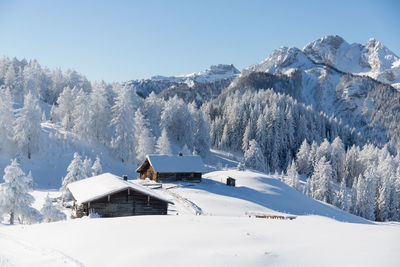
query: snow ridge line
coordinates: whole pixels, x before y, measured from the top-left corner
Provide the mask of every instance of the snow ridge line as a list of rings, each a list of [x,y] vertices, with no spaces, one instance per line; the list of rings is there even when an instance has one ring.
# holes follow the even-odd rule
[[[200,207],[193,202],[185,198],[178,194],[168,190],[172,188],[162,189],[162,190],[173,197],[173,198],[182,203],[193,210],[195,215],[206,215]]]

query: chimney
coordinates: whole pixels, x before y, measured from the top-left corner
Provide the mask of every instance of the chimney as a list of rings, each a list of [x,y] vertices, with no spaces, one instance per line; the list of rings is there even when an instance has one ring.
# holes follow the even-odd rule
[[[182,152],[180,152],[179,151],[178,156],[183,156]]]
[[[123,175],[122,177],[124,181],[127,181],[128,180],[128,176],[127,175]]]

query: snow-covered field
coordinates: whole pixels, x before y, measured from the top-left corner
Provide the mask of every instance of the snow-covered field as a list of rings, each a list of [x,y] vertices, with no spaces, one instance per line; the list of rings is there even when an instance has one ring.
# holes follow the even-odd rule
[[[289,266],[398,266],[400,262],[398,255],[400,232],[400,225],[376,225],[343,223],[319,216],[301,216],[294,220],[274,220],[240,217],[212,216],[139,216],[121,218],[77,220],[29,226],[3,227],[0,231],[2,237],[1,254],[4,262],[21,266],[170,266],[267,266],[272,265]]]
[[[400,223],[374,223],[349,214],[334,207],[308,198],[273,177],[254,172],[229,170],[207,173],[201,184],[187,184],[183,183],[165,184],[157,191],[176,203],[170,206],[169,216],[139,216],[115,218],[93,219],[83,218],[54,223],[10,226],[4,224],[0,229],[0,266],[190,266],[370,266],[400,266],[399,248]],[[295,215],[296,219],[288,220],[256,218],[255,215]],[[46,191],[34,191],[35,205],[39,207],[47,193]],[[224,184],[228,176],[236,178],[237,187],[229,187]],[[57,192],[52,191],[50,196],[55,196]]]

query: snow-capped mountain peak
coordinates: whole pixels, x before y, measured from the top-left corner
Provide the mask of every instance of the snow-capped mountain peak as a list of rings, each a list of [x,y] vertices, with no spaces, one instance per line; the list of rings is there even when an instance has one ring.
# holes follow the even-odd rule
[[[270,56],[264,60],[249,67],[243,70],[242,74],[245,75],[252,72],[265,72],[274,73],[278,71],[282,70],[282,68],[303,68],[307,67],[312,63],[303,52],[299,49],[295,47],[280,47],[272,52]]]
[[[241,72],[235,68],[233,64],[219,64],[217,65],[212,65],[208,68],[202,71],[193,73],[174,76],[163,76],[157,75],[150,78],[152,80],[168,80],[174,82],[184,82],[188,80],[192,80],[193,81],[202,83],[206,82],[210,82],[221,79],[229,78]],[[149,79],[144,79],[147,80]]]
[[[233,64],[219,64],[217,65],[212,65],[208,68],[205,70],[195,73],[188,74],[176,76],[179,78],[187,78],[192,79],[198,82],[207,82],[231,77],[241,72],[238,72],[240,71],[236,69]]]
[[[207,87],[211,83],[215,84],[213,86],[217,94],[230,83],[233,78],[240,73],[232,64],[220,64],[216,65],[213,65],[203,71],[182,75],[165,77],[167,76],[154,76],[148,79],[128,81],[127,84],[134,87],[139,95],[144,97],[148,95],[152,92],[158,94],[162,91],[172,87],[177,88],[191,88],[203,85]]]
[[[326,36],[314,41],[309,43],[303,48],[303,52],[310,58],[317,63],[321,63],[335,67],[340,70],[346,72],[357,72],[368,71],[369,67],[368,63],[364,62],[361,52],[363,50],[363,46],[359,44],[350,44],[341,37],[337,35],[333,35],[329,36]]]
[[[365,46],[357,43],[349,44],[342,37],[335,35],[332,36],[326,36],[309,43],[303,48],[303,52],[310,58],[317,63],[321,63],[332,66],[344,72],[352,73],[369,76],[377,80],[391,85],[400,89],[400,58],[391,51],[379,41],[373,38],[369,39]]]

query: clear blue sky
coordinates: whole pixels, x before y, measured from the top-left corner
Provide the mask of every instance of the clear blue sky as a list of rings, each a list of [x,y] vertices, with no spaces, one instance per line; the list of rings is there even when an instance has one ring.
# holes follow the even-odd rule
[[[232,1],[205,0],[199,1],[150,1],[60,1],[56,0],[42,1],[8,1],[0,0],[0,55],[31,59],[36,58],[42,66],[47,66],[51,68],[60,67],[64,70],[72,68],[85,75],[91,80],[120,81],[145,78],[155,75],[175,75],[196,72],[218,63],[234,64],[238,69],[242,69],[267,57],[272,50],[282,46],[295,46],[301,48],[307,43],[325,35],[338,34],[351,43],[356,42],[365,44],[371,36],[378,39],[399,56],[400,52],[400,1],[391,0],[339,1]]]

